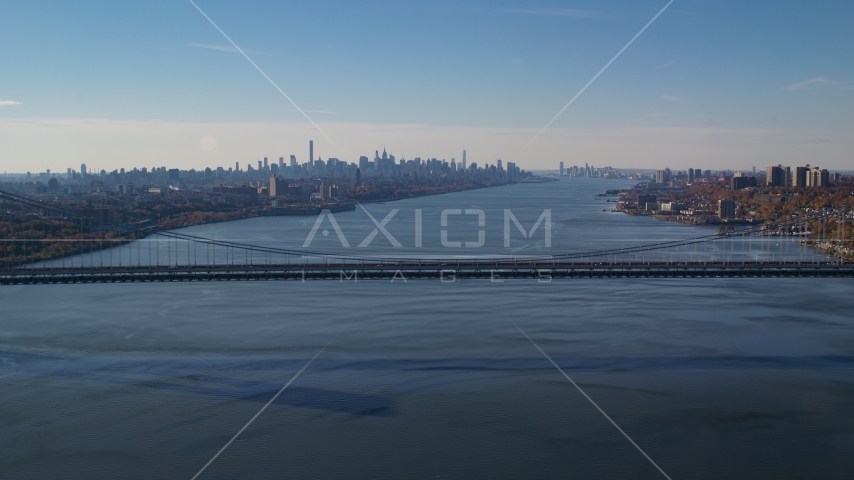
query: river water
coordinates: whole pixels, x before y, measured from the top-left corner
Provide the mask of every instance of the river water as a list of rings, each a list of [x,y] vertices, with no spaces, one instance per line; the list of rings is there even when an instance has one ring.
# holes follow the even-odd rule
[[[650,459],[672,478],[850,478],[854,451],[854,287],[852,279],[675,279],[469,280],[450,282],[399,278],[392,282],[371,280],[13,286],[0,288],[0,478],[191,478],[327,344],[325,349],[197,478],[665,478]],[[376,223],[361,209],[328,217],[270,217],[191,227],[182,233],[287,249],[359,255],[433,256],[536,255],[597,250],[713,234],[714,230],[602,211],[613,206],[594,194],[627,182],[569,178],[559,182],[500,187],[365,206]],[[726,252],[732,258],[812,258],[812,253],[787,240],[754,237],[746,245],[723,241],[655,255],[699,259]],[[113,249],[129,263],[148,263],[169,245],[149,240]],[[179,248],[179,262],[240,261],[233,253]],[[508,209],[528,233],[548,208],[552,241],[546,242],[545,220],[527,239],[507,216]],[[579,386],[589,400],[525,337],[526,333]],[[63,261],[96,263],[102,252]],[[255,263],[282,260],[278,258],[241,259]],[[396,209],[384,226],[389,237],[376,227]],[[602,412],[635,442],[637,449]]]

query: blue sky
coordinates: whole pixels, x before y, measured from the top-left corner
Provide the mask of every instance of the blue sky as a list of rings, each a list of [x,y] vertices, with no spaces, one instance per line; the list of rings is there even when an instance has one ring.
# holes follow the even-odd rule
[[[676,0],[529,149],[528,141],[667,1],[508,1],[450,2],[352,1],[234,2],[197,0],[199,6],[342,147],[338,151],[307,125],[302,117],[187,1],[8,1],[0,4],[4,27],[0,32],[0,169],[9,171],[74,166],[81,156],[109,168],[168,163],[187,168],[296,153],[313,137],[321,155],[355,159],[385,145],[406,156],[458,157],[463,147],[485,162],[500,157],[534,168],[551,168],[559,161],[656,168],[718,163],[732,169],[778,159],[785,163],[820,163],[836,169],[854,168],[851,132],[854,125],[853,2]],[[199,137],[216,135],[219,147],[211,152],[198,148]]]

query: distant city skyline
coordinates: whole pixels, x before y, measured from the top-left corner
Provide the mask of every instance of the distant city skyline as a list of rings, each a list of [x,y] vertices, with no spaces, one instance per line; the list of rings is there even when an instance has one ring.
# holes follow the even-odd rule
[[[847,60],[854,36],[848,27],[854,8],[850,2],[836,1],[807,5],[790,2],[707,2],[676,0],[542,136],[526,148],[527,143],[581,87],[665,5],[667,1],[565,2],[434,2],[425,6],[382,1],[366,5],[335,1],[298,3],[257,2],[249,6],[211,0],[196,1],[334,141],[340,151],[323,138],[188,2],[148,2],[144,4],[58,3],[48,10],[30,2],[3,2],[0,12],[8,21],[0,33],[4,74],[0,89],[0,172],[59,171],[82,163],[112,169],[164,164],[184,169],[252,163],[263,157],[308,159],[304,146],[313,138],[315,155],[355,162],[382,143],[399,158],[460,158],[463,148],[474,163],[514,162],[529,170],[555,169],[558,163],[612,165],[617,168],[684,169],[700,164],[732,169],[780,164],[815,164],[830,169],[851,169],[854,146],[854,66]]]

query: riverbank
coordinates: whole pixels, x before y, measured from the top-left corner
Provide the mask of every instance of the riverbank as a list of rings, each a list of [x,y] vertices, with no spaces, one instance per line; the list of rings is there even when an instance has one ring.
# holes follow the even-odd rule
[[[762,226],[759,235],[773,235],[807,239],[804,243],[831,257],[854,258],[851,246],[854,235],[854,215],[850,212],[842,216],[838,212],[838,208],[854,204],[854,185],[844,184],[828,187],[756,187],[734,190],[721,183],[704,183],[677,188],[651,188],[647,185],[634,187],[615,192],[606,192],[619,198],[615,201],[608,198],[607,203],[614,201],[615,208],[611,210],[634,216],[649,216],[659,220],[698,226],[716,226],[722,228],[745,226]],[[731,202],[731,211],[723,219],[720,210],[721,202]],[[799,217],[812,216],[812,220],[796,221]]]
[[[0,220],[0,267],[13,268],[17,266],[63,258],[107,249],[136,240],[146,238],[160,231],[231,221],[262,216],[308,216],[319,215],[325,208],[335,212],[356,209],[356,203],[347,201],[351,199],[363,204],[379,203],[486,188],[512,185],[517,182],[504,183],[473,183],[437,186],[383,187],[361,188],[339,203],[322,204],[312,203],[296,203],[277,206],[253,205],[226,210],[207,204],[195,203],[159,205],[134,212],[144,214],[148,218],[129,225],[115,221],[94,221],[54,217],[35,213],[11,215]]]

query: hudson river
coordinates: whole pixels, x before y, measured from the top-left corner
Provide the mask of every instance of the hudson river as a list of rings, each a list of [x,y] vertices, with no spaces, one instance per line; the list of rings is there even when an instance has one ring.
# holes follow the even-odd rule
[[[851,478],[854,439],[854,283],[851,279],[627,279],[515,280],[499,278],[450,282],[435,280],[175,283],[22,286],[0,287],[0,478],[192,478],[325,345],[329,345],[197,478],[460,478],[664,478],[659,470],[523,336],[522,330],[671,478]],[[324,217],[308,242],[317,217],[263,217],[183,229],[195,235],[296,249],[364,255],[537,255],[594,250],[700,236],[715,230],[602,211],[614,206],[595,194],[629,182],[567,178],[559,182],[498,187],[366,206],[376,224],[361,209],[335,214],[337,229]],[[743,255],[812,256],[794,242],[765,238]],[[711,253],[697,246],[674,254],[698,258]],[[544,210],[550,210],[551,244],[546,243]],[[508,209],[527,233],[521,233],[504,209]]]

